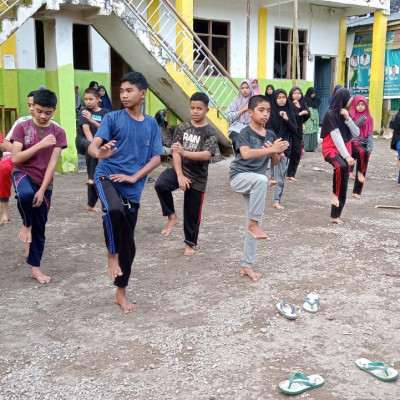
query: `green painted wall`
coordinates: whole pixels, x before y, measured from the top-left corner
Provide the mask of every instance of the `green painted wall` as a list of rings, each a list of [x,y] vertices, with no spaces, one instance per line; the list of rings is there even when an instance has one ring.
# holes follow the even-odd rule
[[[27,96],[30,91],[37,90],[41,85],[46,86],[45,73],[45,69],[34,70],[20,69],[17,70],[18,76],[18,84],[19,112],[19,116],[24,116],[30,114],[27,106]]]

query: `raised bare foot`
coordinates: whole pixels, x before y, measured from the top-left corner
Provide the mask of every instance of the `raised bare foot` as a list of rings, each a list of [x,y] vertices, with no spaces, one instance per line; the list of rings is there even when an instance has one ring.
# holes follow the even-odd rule
[[[177,218],[176,214],[172,214],[168,216],[168,220],[166,228],[164,228],[161,232],[161,234],[165,236],[169,236],[171,233],[173,229],[173,228],[179,221],[178,216]]]
[[[269,236],[262,230],[257,221],[253,220],[250,220],[250,223],[248,227],[248,231],[255,239],[260,240],[271,240]]]
[[[354,180],[355,180],[355,175],[352,173],[349,174],[349,179]]]
[[[332,224],[336,224],[340,225],[344,224],[344,222],[338,218],[331,218],[330,221]]]
[[[122,288],[118,287],[115,299],[115,301],[122,309],[124,313],[128,314],[133,312],[137,310],[137,306],[133,303],[128,300],[125,294],[125,288]]]
[[[118,258],[118,254],[116,254],[108,253],[107,256],[108,258],[107,275],[112,278],[116,278],[118,276],[122,276],[123,274],[119,265]]]
[[[271,178],[269,181],[269,186],[272,187],[276,185],[277,183],[277,181]]]
[[[6,224],[10,221],[10,218],[8,213],[4,213],[3,211],[0,221],[0,226],[2,226]]]
[[[291,177],[287,176],[286,177],[287,181],[288,180],[297,182],[299,180],[294,177],[290,176]]]
[[[30,247],[30,243],[26,243],[24,255],[25,259],[27,259],[29,255]]]
[[[191,246],[187,244],[185,245],[184,254],[186,256],[191,256],[195,254],[196,253],[195,249]]]
[[[336,207],[339,207],[340,203],[339,202],[338,196],[337,196],[334,194],[332,194],[331,200],[331,204]]]
[[[84,183],[87,185],[94,185],[94,183],[93,179],[89,179]]]
[[[50,283],[51,277],[44,274],[42,272],[40,269],[40,267],[32,267],[31,270],[31,277],[32,279],[36,279],[39,283],[44,284]]]
[[[361,199],[361,195],[357,194],[358,193],[353,193],[352,196],[357,199]]]
[[[284,207],[279,203],[275,202],[277,203],[273,203],[272,206],[273,207],[279,210],[284,210]]]
[[[363,172],[358,171],[360,172],[357,172],[357,177],[360,183],[365,183],[365,176],[361,173]]]
[[[31,243],[32,239],[31,231],[32,227],[30,226],[31,227],[22,226],[18,235],[18,237],[22,242],[27,243]]]
[[[252,280],[254,281],[258,281],[261,277],[261,274],[256,272],[254,272],[252,268],[242,267],[241,268],[240,272],[242,276],[242,277],[246,275]]]
[[[87,211],[98,212],[102,210],[98,207],[94,207],[88,206],[86,208]]]

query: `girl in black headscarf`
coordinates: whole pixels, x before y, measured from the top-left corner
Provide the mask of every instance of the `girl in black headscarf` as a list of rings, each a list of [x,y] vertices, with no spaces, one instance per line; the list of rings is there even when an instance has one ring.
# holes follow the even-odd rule
[[[291,155],[288,167],[287,176],[288,180],[298,181],[295,177],[300,160],[303,140],[303,125],[310,117],[310,113],[308,109],[307,104],[304,98],[300,87],[294,86],[289,93],[289,101],[293,114],[295,115],[297,127],[296,133],[292,139],[292,144]]]
[[[275,92],[274,86],[272,84],[268,84],[266,87],[265,93],[265,97],[267,98],[270,103],[271,104],[272,104],[274,92]]]
[[[359,136],[359,129],[352,120],[346,108],[350,107],[351,100],[350,91],[345,88],[339,88],[336,92],[329,108],[324,117],[321,129],[321,138],[323,138],[322,151],[325,161],[331,164],[334,168],[333,183],[333,191],[331,199],[331,223],[339,224],[343,224],[339,217],[345,204],[346,198],[349,174],[349,166],[354,165],[355,161],[351,156],[351,140],[352,136]]]
[[[319,115],[318,108],[321,104],[321,100],[317,96],[317,91],[312,87],[308,88],[306,93],[305,98],[310,114],[310,118],[305,122],[304,141],[305,144],[304,149],[307,152],[311,152],[315,150],[318,146]]]
[[[296,134],[297,128],[295,117],[288,102],[287,93],[282,89],[277,89],[272,96],[271,109],[271,114],[266,127],[271,130],[276,134],[277,138],[281,138],[285,141],[292,142],[292,137]],[[289,145],[288,149],[280,155],[281,161],[276,165],[271,167],[271,177],[276,183],[274,190],[272,206],[279,210],[283,210],[284,208],[280,203],[281,197],[283,192],[285,176],[286,174],[291,152],[291,146]]]

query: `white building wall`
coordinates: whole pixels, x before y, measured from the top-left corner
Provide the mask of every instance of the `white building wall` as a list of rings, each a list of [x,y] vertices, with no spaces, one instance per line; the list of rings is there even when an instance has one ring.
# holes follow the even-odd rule
[[[110,73],[111,66],[110,65],[110,48],[107,42],[98,34],[96,30],[91,27],[90,26],[91,54],[91,59],[92,71],[98,73]]]
[[[36,51],[35,28],[35,24],[34,19],[31,18],[16,31],[16,45],[17,63],[16,67],[19,69],[36,69]]]

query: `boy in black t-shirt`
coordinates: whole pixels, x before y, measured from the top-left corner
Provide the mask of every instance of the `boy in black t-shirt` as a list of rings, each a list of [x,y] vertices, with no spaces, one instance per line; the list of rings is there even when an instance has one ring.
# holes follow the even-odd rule
[[[184,222],[185,246],[184,255],[190,256],[195,254],[194,248],[197,244],[203,200],[207,181],[209,160],[214,155],[217,148],[217,137],[215,131],[206,121],[209,99],[204,93],[197,92],[190,98],[190,105],[191,121],[182,123],[177,126],[174,136],[175,143],[172,144],[172,152],[174,167],[166,170],[160,175],[155,184],[155,188],[161,204],[163,215],[168,217],[167,227],[160,232],[166,236],[170,235],[173,228],[179,221],[175,212],[172,191],[179,188],[184,191]]]
[[[85,155],[87,168],[88,180],[86,183],[88,187],[88,196],[87,211],[101,211],[96,205],[98,199],[98,196],[94,186],[94,177],[95,169],[98,163],[98,159],[90,156],[87,150],[92,141],[103,118],[109,111],[106,109],[99,108],[98,104],[101,98],[99,92],[93,88],[89,88],[85,90],[84,95],[85,108],[81,109],[78,114],[78,133],[76,139],[76,146],[79,153]]]
[[[271,240],[261,227],[268,184],[266,172],[270,157],[274,165],[278,164],[280,159],[278,155],[288,148],[289,143],[276,138],[274,132],[264,129],[269,118],[271,109],[268,99],[260,94],[250,98],[248,105],[248,112],[251,118],[250,124],[239,133],[236,143],[237,154],[230,167],[230,186],[236,192],[242,194],[245,202],[246,221],[247,231],[245,236],[244,251],[242,259],[241,274],[249,276],[253,281],[257,281],[262,275],[253,271],[252,267],[255,260],[258,239]]]

